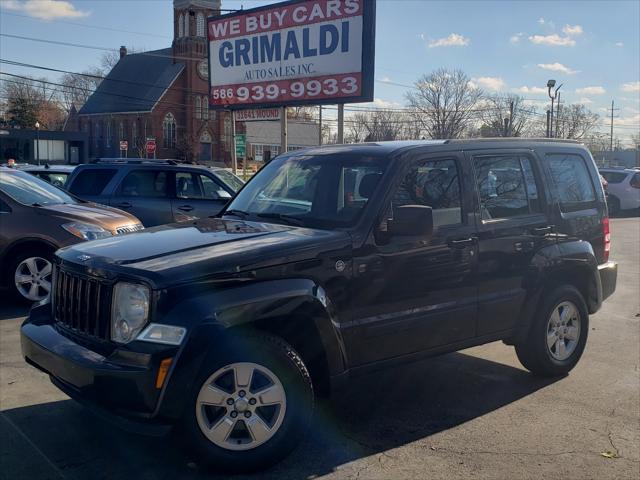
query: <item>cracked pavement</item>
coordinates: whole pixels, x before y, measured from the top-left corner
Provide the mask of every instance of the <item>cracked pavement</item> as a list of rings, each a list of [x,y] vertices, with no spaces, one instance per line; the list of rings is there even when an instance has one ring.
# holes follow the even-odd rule
[[[612,258],[620,262],[617,292],[591,320],[588,345],[582,360],[568,377],[552,380],[535,379],[519,365],[513,349],[498,342],[353,380],[351,388],[336,399],[320,402],[314,427],[303,444],[284,462],[263,474],[236,478],[267,479],[411,479],[418,478],[441,479],[640,479],[640,218],[627,218],[612,220],[613,246]],[[224,478],[201,471],[179,452],[179,445],[166,438],[148,438],[126,433],[97,418],[53,387],[45,375],[25,364],[20,354],[18,331],[25,310],[7,303],[0,293],[0,479],[173,479]]]

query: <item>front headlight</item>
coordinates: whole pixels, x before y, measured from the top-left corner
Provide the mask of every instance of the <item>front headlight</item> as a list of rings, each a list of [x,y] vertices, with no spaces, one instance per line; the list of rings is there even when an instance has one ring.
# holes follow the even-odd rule
[[[182,327],[151,323],[148,327],[144,329],[137,338],[136,340],[170,345],[180,345],[182,342],[186,333],[186,329]]]
[[[150,293],[148,287],[141,285],[122,282],[115,285],[113,296],[111,322],[111,340],[117,343],[125,344],[135,339],[145,325],[148,319]]]
[[[70,222],[61,226],[70,233],[77,237],[88,241],[111,237],[112,233],[97,225],[78,222]]]

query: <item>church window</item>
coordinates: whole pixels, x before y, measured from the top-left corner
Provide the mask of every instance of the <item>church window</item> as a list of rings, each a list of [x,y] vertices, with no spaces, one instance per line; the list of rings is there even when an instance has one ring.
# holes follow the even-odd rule
[[[205,19],[203,13],[201,13],[201,12],[197,14],[197,19],[196,23],[197,29],[197,36],[200,37],[205,37]]]
[[[174,115],[169,112],[165,117],[163,123],[163,144],[165,148],[175,148],[176,144],[176,121]]]

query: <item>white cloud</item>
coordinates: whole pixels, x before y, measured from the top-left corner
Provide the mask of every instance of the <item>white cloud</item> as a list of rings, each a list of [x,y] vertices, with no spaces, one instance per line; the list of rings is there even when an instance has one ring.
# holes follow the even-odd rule
[[[546,26],[552,29],[555,28],[555,25],[553,21],[548,20],[544,19],[546,18],[540,17],[537,22],[539,24],[543,26]]]
[[[566,66],[560,63],[556,62],[555,63],[543,64],[538,64],[537,66],[542,69],[545,70],[559,72],[569,75],[575,74],[579,72],[577,70],[573,70]]]
[[[530,94],[528,93],[537,94],[546,94],[548,93],[548,89],[546,88],[534,86],[533,87],[523,86],[516,89],[514,90],[517,92],[525,94]]]
[[[455,33],[451,33],[449,36],[432,41],[428,45],[429,48],[439,47],[458,46],[467,46],[470,42],[470,40],[462,35]]]
[[[23,1],[13,0],[2,0],[2,7],[8,10],[17,11],[34,18],[45,20],[51,20],[67,18],[80,18],[88,16],[89,12],[78,10],[71,2],[62,0],[27,0]]]
[[[524,35],[524,33],[520,32],[510,37],[509,41],[513,44],[519,44],[520,41]]]
[[[552,34],[548,35],[537,35],[529,36],[530,41],[535,44],[553,46],[573,46],[576,44],[575,40],[569,37],[562,37],[557,34]]]
[[[635,81],[637,82],[624,83],[626,84],[621,85],[620,89],[625,92],[640,92],[640,81]]]
[[[617,47],[623,47],[624,45],[624,43],[622,42],[616,42],[615,45]]]
[[[583,104],[590,104],[594,102],[590,99],[586,97],[583,97],[578,100],[578,103]]]
[[[505,83],[503,79],[499,77],[480,77],[476,78],[472,78],[472,82],[471,82],[474,86],[478,86],[487,90],[498,91],[504,89]]]
[[[568,24],[564,26],[562,30],[566,35],[570,36],[574,36],[579,35],[583,33],[583,29],[582,26],[578,25],[568,25]]]
[[[384,83],[388,83],[391,82],[391,78],[387,76],[384,76],[380,78],[377,80]]]
[[[592,86],[588,87],[585,87],[576,89],[575,92],[580,95],[598,95],[606,93],[606,91],[603,87],[599,86]]]

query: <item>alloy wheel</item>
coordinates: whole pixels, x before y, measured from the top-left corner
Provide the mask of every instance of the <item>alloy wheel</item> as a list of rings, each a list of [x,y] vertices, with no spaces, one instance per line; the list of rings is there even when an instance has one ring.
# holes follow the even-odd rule
[[[569,301],[563,301],[554,308],[549,318],[547,328],[547,345],[549,352],[553,358],[559,361],[567,360],[573,353],[578,345],[581,329],[580,313],[576,305]]]
[[[216,371],[204,382],[196,399],[196,415],[199,428],[208,440],[217,446],[229,450],[250,450],[263,444],[273,437],[282,424],[286,410],[286,395],[283,385],[275,374],[264,366],[253,363],[243,362],[228,365]]]
[[[18,292],[26,299],[35,302],[43,301],[49,294],[51,290],[51,284],[52,264],[44,258],[40,257],[29,257],[20,262],[16,269],[14,277],[15,285]]]

